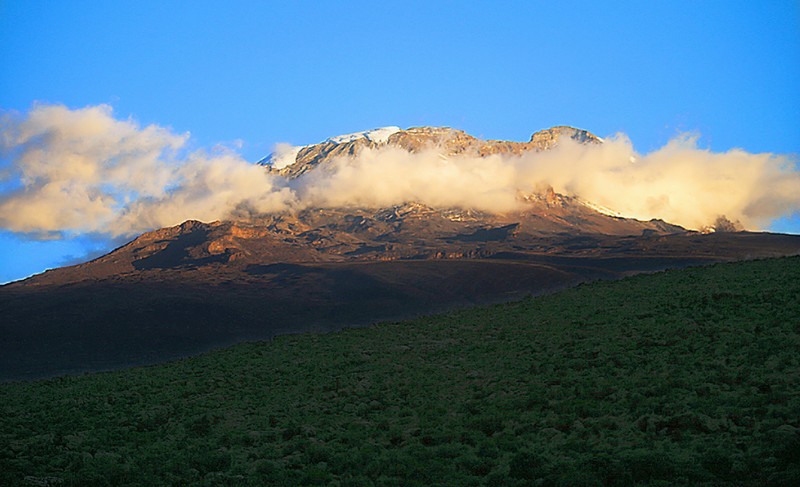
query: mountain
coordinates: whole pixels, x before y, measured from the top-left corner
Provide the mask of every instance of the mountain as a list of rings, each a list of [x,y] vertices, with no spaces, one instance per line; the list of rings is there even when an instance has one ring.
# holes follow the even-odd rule
[[[255,216],[245,220],[210,222],[188,221],[179,225],[148,232],[108,254],[83,264],[57,269],[0,288],[0,335],[0,380],[32,378],[158,362],[238,342],[312,330],[325,331],[411,316],[476,303],[506,301],[532,294],[543,294],[588,281],[721,261],[800,254],[800,236],[742,232],[695,233],[661,220],[642,221],[615,216],[614,211],[546,187],[519,196],[520,210],[498,215],[467,208],[436,208],[412,201],[384,208],[316,208]],[[364,149],[388,145],[411,152],[434,148],[446,156],[465,154],[476,156],[550,150],[566,138],[585,144],[600,144],[603,140],[584,130],[562,126],[534,133],[529,142],[483,141],[456,129],[423,127],[405,130],[390,127],[336,137],[315,145],[287,148],[259,162],[266,170],[291,180],[316,171],[326,171],[338,158],[355,155]]]
[[[446,156],[471,155],[483,157],[494,154],[519,154],[530,151],[541,151],[554,148],[563,136],[581,143],[601,143],[602,139],[584,130],[566,126],[559,126],[533,133],[529,142],[517,142],[493,140],[481,140],[462,131],[447,127],[419,127],[402,130],[397,127],[387,127],[330,138],[321,143],[307,146],[288,147],[257,162],[266,166],[276,173],[291,179],[297,178],[318,166],[324,166],[338,157],[354,156],[364,149],[390,145],[412,152],[418,152],[424,149],[437,148]]]

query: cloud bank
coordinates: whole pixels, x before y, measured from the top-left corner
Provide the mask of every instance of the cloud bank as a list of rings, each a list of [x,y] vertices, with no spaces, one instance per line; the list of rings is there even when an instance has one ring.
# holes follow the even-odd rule
[[[223,150],[210,153],[202,151],[186,154],[181,151],[188,141],[188,134],[175,134],[166,128],[155,126],[141,127],[133,121],[115,120],[110,107],[104,105],[75,110],[60,106],[41,105],[34,108],[26,117],[6,112],[0,121],[3,164],[0,170],[0,181],[13,188],[0,194],[0,227],[16,232],[25,232],[44,237],[51,237],[60,233],[101,233],[113,236],[130,235],[192,219],[209,221],[286,208],[292,196],[290,189],[275,186],[275,180],[260,167],[248,163],[236,154]]]
[[[45,238],[67,234],[96,233],[123,237],[193,219],[207,221],[242,218],[263,213],[301,210],[310,207],[382,207],[414,201],[440,207],[463,207],[503,213],[523,208],[519,196],[551,185],[557,192],[578,197],[639,219],[660,218],[695,230],[711,224],[722,214],[749,229],[764,229],[774,219],[800,210],[800,174],[792,157],[772,154],[752,154],[737,149],[718,154],[698,147],[696,138],[680,136],[654,152],[638,155],[624,134],[606,139],[603,144],[582,145],[566,141],[554,150],[517,156],[446,157],[435,150],[412,153],[393,147],[363,150],[355,157],[338,159],[326,170],[312,171],[291,182],[273,175],[229,150],[186,152],[187,136],[156,125],[142,127],[132,120],[116,120],[107,105],[74,110],[55,105],[38,105],[26,115],[7,112],[0,117],[0,227]]]

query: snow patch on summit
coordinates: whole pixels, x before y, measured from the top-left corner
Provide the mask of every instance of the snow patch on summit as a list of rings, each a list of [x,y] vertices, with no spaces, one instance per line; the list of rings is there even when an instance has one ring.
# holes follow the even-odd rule
[[[352,133],[329,138],[324,142],[336,144],[342,144],[355,141],[364,138],[376,144],[386,144],[390,136],[403,130],[399,127],[395,126],[388,126],[370,130]],[[277,143],[273,153],[256,162],[258,165],[270,165],[276,170],[285,168],[295,163],[298,155],[301,150],[309,146],[296,146],[286,143]]]
[[[375,143],[382,144],[386,143],[390,136],[402,130],[400,127],[394,126],[388,126],[370,130],[352,133],[329,138],[326,142],[329,142],[337,144],[348,143],[363,138],[365,138]]]
[[[270,165],[275,169],[281,169],[295,163],[299,152],[307,146],[296,146],[286,143],[277,143],[273,153],[259,161],[258,164],[263,165]]]

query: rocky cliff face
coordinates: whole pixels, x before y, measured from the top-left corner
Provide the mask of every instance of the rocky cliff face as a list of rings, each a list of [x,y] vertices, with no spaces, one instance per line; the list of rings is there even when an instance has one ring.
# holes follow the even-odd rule
[[[602,139],[585,130],[575,128],[568,126],[557,126],[552,128],[540,131],[533,134],[529,143],[532,146],[537,150],[545,150],[550,149],[556,146],[561,138],[565,137],[573,140],[579,143],[602,143]]]
[[[495,154],[510,154],[519,155],[525,152],[549,150],[557,146],[560,140],[567,138],[583,144],[602,143],[602,139],[585,130],[564,126],[558,126],[534,133],[529,142],[519,142],[496,140],[482,140],[472,136],[463,131],[447,127],[418,127],[388,132],[383,132],[388,136],[381,138],[369,137],[370,132],[363,132],[363,136],[352,134],[346,137],[330,139],[324,142],[299,148],[293,161],[286,161],[279,167],[273,164],[273,155],[258,162],[266,167],[272,172],[291,179],[296,178],[339,157],[354,156],[365,148],[375,148],[383,146],[393,146],[412,152],[419,152],[425,150],[438,150],[447,156],[464,155],[483,157]]]

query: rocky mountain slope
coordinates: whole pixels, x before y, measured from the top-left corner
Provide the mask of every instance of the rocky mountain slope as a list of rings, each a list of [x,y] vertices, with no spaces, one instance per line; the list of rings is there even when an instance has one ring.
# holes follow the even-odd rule
[[[584,130],[566,126],[559,126],[533,133],[529,142],[518,142],[494,140],[481,140],[462,131],[447,127],[419,127],[401,130],[395,126],[352,134],[341,138],[335,137],[318,144],[298,147],[268,156],[258,162],[283,176],[293,179],[321,165],[323,166],[338,157],[355,155],[365,148],[373,148],[389,145],[413,152],[434,148],[440,149],[445,156],[470,155],[483,157],[494,154],[519,154],[529,151],[540,151],[554,148],[561,138],[569,138],[580,143],[601,143],[602,139]]]
[[[191,220],[177,226],[146,233],[121,248],[85,264],[53,270],[18,283],[24,285],[60,283],[90,279],[117,277],[152,269],[169,269],[183,266],[198,267],[222,264],[235,268],[253,264],[294,263],[332,263],[471,258],[488,258],[500,253],[518,250],[547,249],[557,251],[559,241],[591,240],[593,234],[608,237],[645,236],[644,242],[657,235],[684,234],[685,229],[659,220],[646,222],[606,216],[573,199],[550,192],[543,196],[531,198],[528,211],[505,215],[493,215],[472,210],[438,209],[415,203],[410,203],[382,209],[314,209],[292,214],[266,215],[258,219],[204,223]]]

